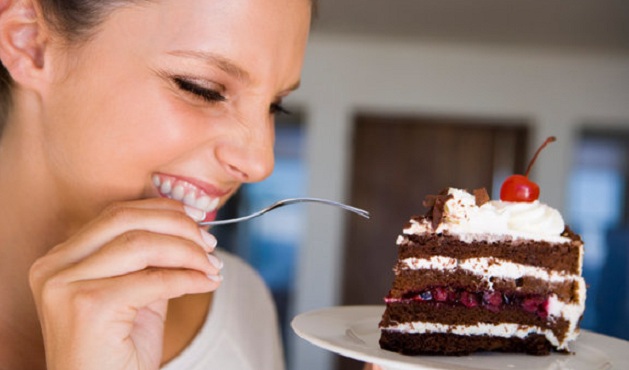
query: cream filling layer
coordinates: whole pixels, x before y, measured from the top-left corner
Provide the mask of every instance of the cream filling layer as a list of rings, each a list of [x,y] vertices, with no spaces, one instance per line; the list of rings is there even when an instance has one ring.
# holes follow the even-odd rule
[[[568,350],[568,343],[573,340],[578,336],[578,332],[569,331],[561,343],[552,331],[535,326],[529,326],[511,323],[497,324],[478,323],[477,325],[448,325],[436,323],[416,322],[409,322],[381,328],[383,330],[393,331],[411,334],[443,333],[470,336],[477,336],[486,335],[507,338],[513,337],[524,338],[532,334],[537,334],[544,335],[552,345],[562,350]]]
[[[428,269],[445,271],[462,270],[475,275],[480,276],[488,283],[490,288],[494,286],[489,278],[494,277],[508,279],[516,279],[528,276],[553,283],[561,283],[569,281],[581,280],[580,276],[532,266],[515,263],[505,260],[491,257],[481,258],[458,259],[444,256],[433,256],[427,259],[409,258],[400,261],[400,265],[405,269],[414,270]]]

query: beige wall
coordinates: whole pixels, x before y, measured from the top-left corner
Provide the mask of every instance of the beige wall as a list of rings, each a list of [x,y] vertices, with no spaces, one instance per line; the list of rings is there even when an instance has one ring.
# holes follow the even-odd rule
[[[547,155],[537,163],[532,175],[542,188],[542,201],[563,210],[565,183],[570,166],[571,152],[579,128],[586,123],[629,127],[629,55],[604,55],[570,51],[497,48],[483,46],[438,44],[316,35],[311,39],[304,70],[302,87],[288,102],[304,109],[307,117],[307,156],[310,195],[342,200],[346,199],[348,186],[347,165],[350,150],[352,115],[360,110],[425,114],[438,114],[529,119],[533,126],[532,146],[536,148],[548,135],[555,135],[560,140],[553,144],[553,155]],[[307,237],[300,259],[295,314],[314,309],[338,304],[342,259],[342,215],[322,207],[309,207]],[[300,340],[287,344],[296,369],[326,370],[330,368],[331,355]]]

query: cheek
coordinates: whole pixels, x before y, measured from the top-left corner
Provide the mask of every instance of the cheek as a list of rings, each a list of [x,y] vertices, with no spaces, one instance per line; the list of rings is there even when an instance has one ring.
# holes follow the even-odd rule
[[[55,175],[78,191],[98,192],[99,196],[118,198],[136,197],[140,196],[152,172],[185,152],[187,144],[192,145],[191,138],[196,137],[190,131],[186,116],[169,104],[164,94],[156,89],[129,86],[122,89],[102,85],[100,90],[93,90],[81,99],[65,99],[51,116],[57,118],[50,121],[46,146],[47,159]],[[108,90],[117,92],[112,94],[101,93]]]
[[[185,120],[175,112],[159,97],[142,94],[141,98],[129,96],[121,101],[115,101],[114,110],[98,118],[100,129],[89,137],[94,146],[86,149],[91,150],[93,162],[99,163],[99,167],[107,169],[111,176],[130,178],[149,175],[161,166],[184,154],[186,150],[186,144],[193,145],[191,141],[194,137],[187,127]]]

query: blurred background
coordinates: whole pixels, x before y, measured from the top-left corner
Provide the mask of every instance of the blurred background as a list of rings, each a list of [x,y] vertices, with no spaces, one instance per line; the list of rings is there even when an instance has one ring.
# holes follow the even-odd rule
[[[562,212],[565,221],[585,239],[584,275],[589,286],[583,328],[629,340],[629,99],[629,1],[616,0],[319,0],[319,13],[313,29],[303,73],[302,88],[285,102],[292,114],[277,118],[276,171],[266,182],[244,187],[223,211],[222,217],[250,212],[281,198],[306,195],[341,200],[372,212],[370,221],[327,207],[315,205],[287,207],[251,222],[215,228],[221,246],[242,256],[258,270],[272,290],[281,317],[289,370],[360,369],[360,364],[337,357],[296,337],[288,325],[295,315],[327,306],[381,304],[393,277],[391,269],[396,257],[395,239],[410,216],[424,212],[421,200],[447,186],[466,188],[486,187],[496,199],[501,182],[511,173],[522,173],[535,149],[551,134],[559,138],[542,153],[530,176],[541,186],[541,200]]]

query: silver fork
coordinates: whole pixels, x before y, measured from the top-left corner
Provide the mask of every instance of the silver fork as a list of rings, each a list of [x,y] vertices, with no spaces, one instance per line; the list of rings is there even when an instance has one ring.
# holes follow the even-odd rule
[[[287,205],[307,202],[311,202],[335,206],[357,214],[365,218],[369,218],[369,212],[362,209],[351,206],[338,202],[326,199],[305,197],[298,198],[291,198],[278,201],[269,206],[249,215],[237,218],[204,222],[200,222],[199,225],[204,226],[210,226],[227,224],[245,221],[262,215],[270,211]]]

